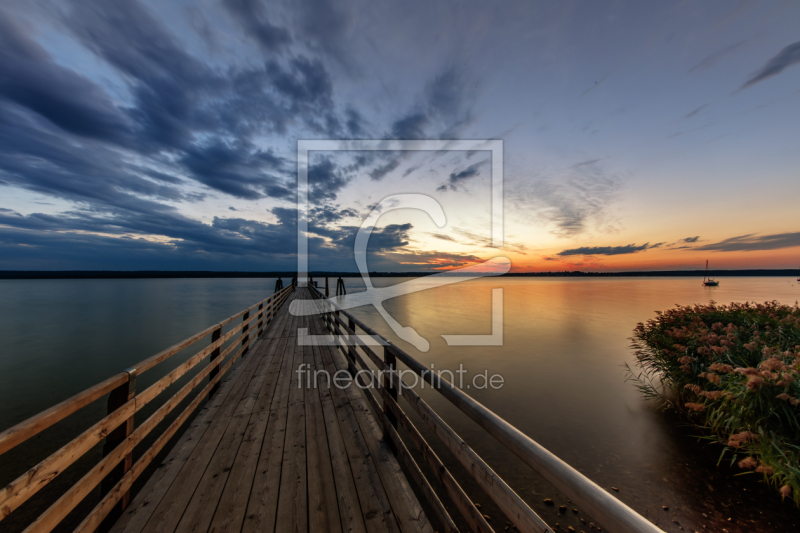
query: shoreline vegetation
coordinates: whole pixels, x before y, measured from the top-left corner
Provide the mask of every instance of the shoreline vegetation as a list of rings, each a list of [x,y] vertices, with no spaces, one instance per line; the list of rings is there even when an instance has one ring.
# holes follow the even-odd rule
[[[168,279],[189,278],[263,278],[286,277],[290,279],[297,274],[291,271],[148,271],[79,270],[53,271],[0,270],[0,279],[155,279],[164,278]],[[697,270],[593,272],[575,271],[523,272],[502,274],[497,277],[702,277],[705,271],[700,269]],[[707,274],[716,277],[797,277],[798,269],[741,269],[739,270],[710,270]],[[370,272],[370,277],[421,277],[445,272],[433,271],[421,272]],[[310,273],[310,277],[362,277],[359,272],[314,271]],[[455,276],[472,274],[449,273]]]
[[[722,446],[718,464],[724,461],[737,465],[742,474],[759,475],[778,490],[782,498],[791,498],[800,508],[800,375],[800,308],[772,302],[718,305],[713,302],[707,305],[678,306],[636,326],[631,341],[635,351],[637,371],[626,364],[628,377],[647,398],[660,402],[663,408],[675,409],[704,433],[702,439]]]

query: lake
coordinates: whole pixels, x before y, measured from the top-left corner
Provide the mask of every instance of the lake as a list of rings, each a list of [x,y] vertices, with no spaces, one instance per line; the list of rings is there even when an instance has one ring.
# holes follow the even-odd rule
[[[471,389],[468,393],[604,488],[617,487],[621,499],[668,531],[776,531],[796,530],[800,515],[792,503],[781,503],[778,494],[751,476],[734,476],[738,471],[715,465],[720,449],[703,446],[679,420],[646,403],[627,378],[623,364],[634,362],[629,338],[635,325],[676,304],[777,301],[793,305],[800,297],[800,285],[792,278],[721,278],[720,287],[703,287],[698,278],[487,278],[415,293],[385,302],[386,309],[404,326],[412,326],[431,343],[428,352],[420,352],[401,340],[397,343],[424,364],[455,371],[462,364],[469,377],[485,371],[504,377],[502,388]],[[0,332],[4,347],[0,356],[0,431],[273,293],[275,279],[135,279],[131,280],[0,280]],[[553,489],[436,393],[427,389],[422,394],[453,428],[550,523],[581,526],[574,517],[557,518],[556,511],[541,504],[544,498],[558,498]],[[448,347],[441,335],[491,333],[492,288],[503,288],[503,346]],[[395,342],[397,338],[373,308],[357,308],[354,314]],[[8,465],[8,453],[0,472],[0,483],[4,484],[25,469],[22,465]],[[51,447],[47,441],[30,443],[30,453],[16,456],[19,462]],[[375,278],[376,287],[402,283],[410,278]],[[364,290],[360,278],[344,278],[349,292]]]

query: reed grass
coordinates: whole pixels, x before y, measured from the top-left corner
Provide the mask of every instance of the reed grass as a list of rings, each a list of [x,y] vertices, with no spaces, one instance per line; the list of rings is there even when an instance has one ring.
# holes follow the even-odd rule
[[[737,464],[744,474],[762,475],[765,481],[777,488],[783,498],[790,497],[800,507],[800,352],[800,308],[772,302],[718,305],[713,302],[708,305],[678,306],[636,326],[632,340],[637,369],[626,366],[629,378],[646,397],[658,401],[666,408],[673,408],[685,414],[694,425],[704,429],[705,439],[723,445],[719,460]]]

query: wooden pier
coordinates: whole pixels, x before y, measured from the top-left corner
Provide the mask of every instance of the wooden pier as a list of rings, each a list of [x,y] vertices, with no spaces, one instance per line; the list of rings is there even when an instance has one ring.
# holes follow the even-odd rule
[[[384,531],[388,532],[469,530],[490,533],[503,522],[484,515],[423,437],[404,409],[411,409],[453,455],[507,519],[510,531],[547,532],[552,529],[395,372],[401,366],[414,372],[583,509],[608,532],[657,533],[659,529],[460,390],[425,367],[325,297],[313,286],[291,286],[215,325],[0,434],[0,456],[93,401],[107,399],[108,415],[0,491],[0,522],[83,455],[103,444],[103,458],[27,526],[26,532],[53,531],[83,501],[94,496],[95,506],[81,517],[75,531],[109,530],[118,533],[159,532]],[[182,363],[142,391],[136,391],[136,377],[178,354],[186,354]],[[318,313],[297,317],[287,310],[294,299],[309,301]],[[154,412],[134,428],[134,415],[150,402],[161,402]],[[135,480],[150,475],[140,490],[130,494]],[[364,375],[379,376],[368,388]],[[171,397],[158,400],[160,393],[176,391]],[[327,339],[310,343],[308,335]],[[208,345],[200,349],[198,342],[208,337]],[[147,469],[157,456],[159,467]]]
[[[321,333],[321,319],[291,317],[284,306],[264,336],[202,411],[153,477],[136,497],[112,529],[116,532],[169,531],[184,532],[219,531],[267,532],[272,531],[433,531],[420,505],[357,388],[339,389],[320,379],[311,388],[297,370],[304,364],[303,370],[323,369],[331,376],[347,366],[340,354],[326,346],[298,346],[297,327]],[[309,294],[303,287],[295,293],[295,297]]]

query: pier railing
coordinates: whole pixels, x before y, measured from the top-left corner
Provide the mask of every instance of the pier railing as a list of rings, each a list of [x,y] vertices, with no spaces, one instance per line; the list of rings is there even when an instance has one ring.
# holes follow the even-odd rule
[[[47,532],[54,528],[91,492],[104,481],[108,486],[98,503],[76,528],[76,532],[92,532],[120,502],[123,509],[128,505],[131,486],[208,395],[213,392],[235,361],[244,355],[284,302],[294,288],[290,285],[269,297],[70,398],[39,414],[0,433],[0,456],[77,411],[108,395],[108,415],[0,490],[0,521],[5,518],[90,450],[105,440],[103,458],[26,528],[26,532]],[[136,391],[136,377],[208,337],[210,343],[144,390]],[[138,426],[134,428],[134,415],[206,358],[209,363]],[[207,379],[207,382],[170,424],[159,434],[148,448],[133,463],[133,449],[141,442]],[[240,322],[223,334],[224,329],[239,318]],[[108,483],[110,473],[112,483]]]
[[[491,468],[396,372],[398,361],[410,369],[503,445],[584,510],[607,531],[618,533],[664,533],[660,529],[490,410],[387,340],[311,286],[311,294],[317,299],[326,327],[336,340],[336,345],[345,356],[351,374],[356,377],[368,401],[383,424],[384,433],[437,516],[447,531],[458,531],[452,518],[411,454],[404,440],[397,431],[398,425],[403,428],[414,446],[472,531],[486,533],[494,531],[483,515],[418,430],[398,401],[398,388],[407,404],[441,441],[520,532],[551,532],[550,527]],[[380,372],[384,381],[367,383],[360,371],[374,372],[366,363],[365,356]],[[369,390],[374,387],[382,402]],[[380,356],[372,347],[382,347]]]

